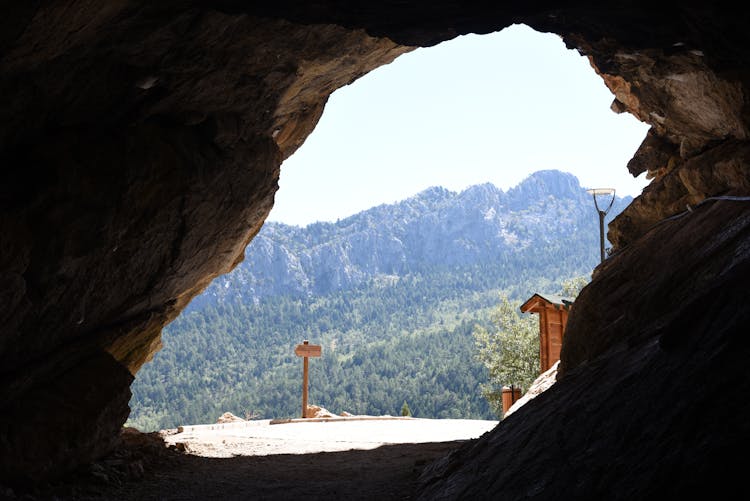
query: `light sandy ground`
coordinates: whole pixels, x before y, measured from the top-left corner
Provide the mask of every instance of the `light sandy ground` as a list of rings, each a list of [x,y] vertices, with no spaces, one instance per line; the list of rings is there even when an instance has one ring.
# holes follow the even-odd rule
[[[295,419],[276,424],[269,420],[254,420],[234,423],[188,426],[162,433],[168,445],[175,445],[189,454],[206,457],[261,456],[276,454],[300,454],[354,450],[367,450],[390,444],[445,442],[477,438],[497,425],[499,421],[452,419],[428,419],[381,416],[354,417],[329,419]]]
[[[33,487],[27,498],[24,492],[12,493],[15,499],[75,501],[202,501],[217,499],[224,501],[262,500],[267,501],[350,499],[360,501],[403,501],[415,498],[420,476],[427,467],[493,429],[499,421],[461,420],[440,420],[383,416],[353,416],[328,419],[293,419],[274,425],[269,419],[190,426],[154,433],[143,433],[131,428],[123,429],[121,444],[112,454],[79,473],[47,486]]]

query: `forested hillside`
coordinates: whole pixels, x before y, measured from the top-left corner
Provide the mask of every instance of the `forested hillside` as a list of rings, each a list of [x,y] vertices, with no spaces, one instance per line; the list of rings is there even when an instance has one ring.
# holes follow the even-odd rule
[[[218,278],[163,333],[164,348],[138,374],[134,384],[129,425],[148,431],[182,424],[212,422],[225,411],[262,418],[296,417],[300,414],[301,360],[294,355],[294,346],[304,339],[323,346],[323,357],[310,360],[310,401],[334,411],[361,414],[398,414],[405,400],[415,417],[496,419],[478,388],[487,378],[482,365],[474,358],[473,325],[487,323],[488,311],[497,303],[501,290],[519,301],[538,291],[558,293],[563,279],[589,274],[599,260],[597,215],[591,199],[573,176],[557,171],[539,171],[506,193],[490,184],[473,186],[460,193],[434,187],[396,204],[379,206],[335,223],[316,223],[303,228],[268,222],[246,250],[246,259],[232,273]],[[609,217],[619,213],[631,199],[617,199]]]

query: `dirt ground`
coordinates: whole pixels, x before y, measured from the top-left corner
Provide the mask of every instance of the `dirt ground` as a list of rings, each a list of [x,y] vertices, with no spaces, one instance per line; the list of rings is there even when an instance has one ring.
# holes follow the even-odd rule
[[[416,481],[424,466],[434,460],[447,454],[459,444],[448,442],[422,444],[406,444],[383,446],[375,449],[298,455],[292,454],[227,458],[208,458],[184,455],[140,481],[102,492],[88,499],[151,500],[204,500],[211,499],[234,500],[350,499],[407,500],[413,497]]]
[[[440,423],[446,431],[461,425],[467,438],[428,442],[430,421],[434,421],[435,432],[439,431],[438,423],[445,420],[426,420],[416,423],[397,423],[386,437],[387,423],[372,422],[370,438],[364,443],[362,436],[368,423],[359,423],[345,432],[337,432],[337,424],[248,427],[250,433],[231,428],[220,432],[191,429],[179,434],[175,430],[145,434],[133,429],[124,430],[120,447],[110,456],[55,484],[34,487],[27,491],[5,491],[9,499],[76,501],[113,500],[127,501],[172,500],[313,500],[324,499],[381,500],[408,500],[414,498],[417,479],[426,466],[482,434],[492,423],[475,424],[473,429],[465,423]],[[299,441],[299,428],[306,434],[320,437],[320,444],[326,443],[330,450],[326,452],[289,453],[298,443],[302,451],[314,450],[313,440]],[[215,444],[229,442],[233,450],[228,455]],[[252,455],[237,455],[242,449],[252,448]],[[412,443],[384,443],[399,438]],[[407,426],[421,427],[421,435],[411,430]]]

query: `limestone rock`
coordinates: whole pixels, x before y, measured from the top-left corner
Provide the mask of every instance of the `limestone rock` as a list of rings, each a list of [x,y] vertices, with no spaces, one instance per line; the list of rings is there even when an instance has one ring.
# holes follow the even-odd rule
[[[230,412],[225,412],[217,419],[217,423],[225,423],[240,422],[244,422],[245,420],[235,415]]]
[[[504,418],[506,418],[534,398],[551,387],[556,381],[559,360],[543,373],[534,381],[526,392],[522,397],[512,404],[510,408],[504,413]]]
[[[316,405],[308,405],[306,415],[307,418],[330,418],[337,416],[324,408]]]
[[[618,215],[610,226],[608,237],[616,249],[622,249],[665,219],[683,213],[710,196],[732,193],[743,195],[750,194],[750,142],[728,141],[708,149],[704,152],[680,163],[679,167],[671,169],[655,179],[633,203]]]

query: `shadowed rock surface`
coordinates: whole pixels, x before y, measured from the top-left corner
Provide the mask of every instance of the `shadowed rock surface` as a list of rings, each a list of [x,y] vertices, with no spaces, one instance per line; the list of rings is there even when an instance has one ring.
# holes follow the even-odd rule
[[[420,499],[672,499],[700,497],[722,499],[743,497],[745,481],[741,466],[734,458],[743,457],[750,439],[750,426],[743,411],[750,383],[743,365],[750,352],[743,335],[750,317],[741,292],[750,270],[750,206],[749,202],[711,201],[684,217],[664,223],[603,264],[596,279],[582,291],[571,312],[561,362],[566,371],[551,388],[518,409],[489,434],[435,464],[423,475]],[[682,259],[674,260],[672,245],[684,250]]]
[[[465,441],[429,442],[385,445],[369,450],[348,450],[302,454],[283,453],[270,455],[223,457],[203,457],[179,452],[174,448],[167,449],[157,433],[145,434],[125,432],[115,453],[58,482],[37,487],[28,493],[14,492],[10,495],[20,497],[27,494],[34,499],[68,501],[176,501],[216,499],[231,500],[261,499],[267,501],[297,499],[325,500],[334,499],[380,500],[385,499],[414,499],[420,472],[433,461],[448,454]]]
[[[0,477],[12,483],[59,476],[109,452],[127,415],[132,375],[158,350],[160,330],[217,276],[234,268],[272,207],[281,162],[299,147],[319,119],[329,93],[405,52],[470,32],[488,33],[518,22],[560,34],[568,45],[587,55],[614,95],[613,111],[631,113],[653,127],[627,168],[635,174],[646,171],[654,181],[610,227],[609,237],[617,249],[577,300],[567,332],[558,383],[503,422],[489,437],[447,459],[423,477],[425,498],[451,497],[476,491],[477,497],[520,493],[538,499],[622,497],[651,498],[719,484],[734,488],[727,456],[750,438],[741,416],[747,414],[744,333],[749,310],[742,300],[748,279],[747,202],[718,200],[696,206],[708,196],[748,194],[748,8],[616,2],[594,7],[582,1],[554,7],[543,1],[508,5],[479,2],[274,2],[262,6],[227,0],[218,2],[29,2],[5,7],[0,25],[0,161],[4,173],[0,196]],[[663,218],[684,211],[687,203],[695,212],[655,226]]]

